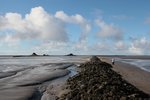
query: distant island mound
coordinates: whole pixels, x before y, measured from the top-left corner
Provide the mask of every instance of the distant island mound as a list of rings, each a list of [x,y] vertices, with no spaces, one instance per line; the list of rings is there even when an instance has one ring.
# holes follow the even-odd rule
[[[72,53],[68,54],[65,56],[76,56]]]
[[[35,53],[32,53],[31,57],[32,56],[39,56]]]
[[[43,56],[50,56],[47,54],[43,54]]]
[[[34,52],[30,55],[15,55],[12,57],[26,57],[39,56],[50,56],[48,54],[38,55],[38,54]]]

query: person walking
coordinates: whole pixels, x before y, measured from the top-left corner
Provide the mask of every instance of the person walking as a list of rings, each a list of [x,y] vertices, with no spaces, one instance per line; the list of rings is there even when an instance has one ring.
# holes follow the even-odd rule
[[[115,59],[113,57],[112,59],[112,65],[116,64],[115,63]]]

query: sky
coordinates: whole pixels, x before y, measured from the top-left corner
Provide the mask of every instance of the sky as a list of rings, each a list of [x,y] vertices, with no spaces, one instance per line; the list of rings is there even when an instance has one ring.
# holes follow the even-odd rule
[[[72,53],[79,55],[150,55],[150,5],[150,0],[87,0],[0,0],[0,55],[25,55],[32,54],[32,52],[36,52],[38,54],[61,55]]]

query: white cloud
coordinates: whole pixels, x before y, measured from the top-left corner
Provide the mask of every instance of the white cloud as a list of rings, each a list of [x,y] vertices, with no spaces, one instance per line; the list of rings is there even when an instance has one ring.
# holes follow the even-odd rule
[[[64,48],[68,48],[69,45],[66,43],[64,42],[68,40],[68,36],[66,30],[66,25],[67,23],[76,24],[80,26],[82,30],[81,37],[80,35],[81,41],[76,43],[72,45],[77,47],[75,48],[81,49],[84,45],[84,49],[86,49],[86,43],[82,41],[85,41],[87,37],[87,33],[89,32],[91,27],[90,26],[87,20],[80,15],[79,14],[73,15],[70,16],[65,13],[62,11],[57,11],[55,15],[52,15],[48,13],[41,7],[36,7],[31,9],[30,13],[27,14],[23,17],[21,14],[17,13],[7,13],[3,16],[0,16],[0,32],[3,34],[0,34],[0,46],[2,47],[6,47],[6,44],[11,47],[18,43],[18,42],[23,40],[30,39],[34,41],[36,39],[40,39],[38,40],[43,41],[39,44],[31,47],[33,51],[43,52],[54,51],[61,51],[59,50],[65,51]]]
[[[122,41],[117,41],[114,46],[116,46],[114,47],[118,50],[123,50],[127,49],[127,45]]]
[[[129,48],[129,52],[135,54],[145,54],[149,52],[148,50],[150,49],[150,41],[145,38],[146,37],[143,37],[139,39],[135,39],[131,42],[131,46]]]
[[[141,48],[135,47],[132,43],[131,46],[129,49],[129,53],[134,54],[138,54],[139,55],[143,54],[143,52]]]
[[[62,20],[63,21],[67,23],[72,23],[76,24],[80,26],[82,30],[80,38],[81,41],[86,39],[88,34],[91,29],[91,27],[88,21],[82,16],[78,14],[70,16],[65,13],[62,11],[58,11],[57,13],[56,11],[55,17]]]
[[[11,35],[6,35],[5,40],[4,38],[3,42],[11,46],[17,45],[18,44],[20,40],[19,39],[15,39],[10,36]]]
[[[90,46],[87,41],[83,41],[79,43],[75,44],[77,45],[75,46],[77,51],[87,52],[90,54],[107,54],[114,55],[112,54],[117,55],[119,54],[124,55],[133,54],[131,55],[136,55],[149,54],[150,44],[150,40],[149,40],[144,37],[140,38],[137,39],[133,38],[133,40],[127,41],[126,40],[114,41],[108,42],[110,41],[104,41],[100,40],[96,42],[91,44]],[[80,53],[82,52],[80,52],[78,52]]]
[[[6,20],[5,29],[10,29],[15,30],[19,32],[21,31],[25,31],[25,27],[24,29],[26,23],[25,22],[22,18],[22,16],[20,14],[16,13],[7,13],[4,17],[5,22]]]
[[[67,41],[68,39],[67,33],[65,29],[65,24],[60,20],[56,18],[55,17],[55,16],[49,14],[41,7],[34,7],[36,8],[32,8],[30,13],[25,15],[24,19],[21,14],[15,13],[6,13],[6,15],[4,16],[0,16],[0,30],[10,30],[15,31],[15,34],[11,34],[9,35],[13,38],[20,39],[41,39],[43,40],[48,39],[54,41]]]
[[[108,24],[106,23],[102,20],[96,20],[96,24],[99,26],[100,30],[101,31],[97,32],[97,35],[104,38],[109,38],[113,39],[118,40],[122,39],[123,31],[122,33],[121,29],[112,24]]]
[[[0,34],[0,46],[11,47],[17,47],[19,45],[20,41],[20,39],[13,38],[12,36],[6,33],[7,34]]]
[[[55,49],[58,48],[65,48],[68,41],[69,40],[68,35],[66,30],[68,23],[77,25],[81,28],[81,31],[79,39],[79,41],[72,46],[79,47],[79,45],[84,44],[83,41],[87,41],[87,36],[89,32],[91,29],[90,23],[82,16],[80,14],[70,15],[67,14],[62,11],[58,11],[54,14],[51,14],[47,12],[41,7],[39,6],[40,7],[35,7],[31,9],[31,11],[24,16],[18,13],[13,13],[11,12],[4,15],[0,15],[0,34],[0,44],[4,46],[5,46],[5,44],[13,45],[15,44],[19,44],[20,41],[27,40],[32,41],[37,40],[41,42],[41,45],[36,46],[35,49],[39,48],[40,51],[48,50],[52,49],[55,51],[60,49]]]
[[[94,54],[104,55],[107,54],[109,55],[110,53],[112,56],[112,51],[114,55],[116,52],[115,53],[113,45],[104,41],[102,41],[100,42],[95,43],[89,47],[90,51],[93,52],[94,52]]]
[[[36,7],[31,9],[30,13],[29,13],[24,16],[18,13],[6,13],[6,14],[2,16],[0,14],[0,47],[5,47],[6,49],[8,45],[10,48],[15,47],[17,48],[13,50],[19,50],[17,51],[23,52],[24,48],[23,49],[18,46],[19,42],[25,40],[29,40],[31,41],[38,40],[38,44],[33,45],[31,44],[29,52],[32,50],[39,53],[49,53],[49,51],[53,52],[57,52],[64,53],[73,51],[78,53],[81,54],[87,54],[85,53],[94,54],[145,54],[149,52],[150,46],[150,41],[144,37],[140,39],[132,39],[132,41],[123,41],[123,33],[121,29],[113,24],[106,23],[104,20],[95,20],[96,24],[99,28],[99,31],[97,33],[101,40],[103,37],[106,41],[98,40],[92,40],[92,43],[89,42],[87,38],[88,38],[88,33],[90,32],[91,28],[89,21],[79,14],[69,15],[62,11],[58,11],[54,14],[51,14],[47,12],[41,7]],[[71,25],[72,24],[78,25],[81,29],[80,38],[79,36],[79,41],[67,41],[69,40],[67,32],[67,25]],[[114,16],[114,18],[127,18],[124,16]],[[145,21],[150,24],[150,19],[149,18]],[[10,50],[10,52],[14,52],[12,51]]]
[[[80,50],[80,49],[84,51],[87,51],[89,47],[88,48],[88,44],[86,40],[81,40],[83,41],[79,41],[79,42],[75,44],[75,48],[78,50]]]
[[[45,11],[44,10],[42,7],[35,7],[37,8],[33,8],[31,11],[31,13],[26,15],[26,19],[28,22],[32,22],[28,25],[32,27],[33,27],[34,31],[37,32],[41,33],[40,36],[41,37],[45,39],[48,39],[46,38],[59,41],[66,41],[68,38],[66,32],[64,23],[63,23],[52,15],[49,14]]]
[[[40,45],[37,45],[33,47],[33,51],[35,51],[39,53],[44,53],[42,54],[46,53],[57,52],[59,54],[63,53],[64,51],[65,53],[65,48],[68,48],[69,47],[68,43],[62,42],[57,42],[49,41]],[[60,52],[61,51],[63,52]]]

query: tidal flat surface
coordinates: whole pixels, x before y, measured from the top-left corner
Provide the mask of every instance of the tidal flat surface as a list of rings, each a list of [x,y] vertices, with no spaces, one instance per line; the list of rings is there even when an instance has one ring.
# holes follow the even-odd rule
[[[0,57],[0,98],[4,100],[26,100],[30,99],[31,100],[36,97],[36,100],[40,100],[40,99],[42,95],[45,91],[47,86],[53,81],[57,79],[58,80],[63,77],[65,76],[64,80],[65,80],[69,77],[75,75],[77,72],[75,67],[86,61],[90,57],[88,56],[71,56],[73,57],[67,56],[48,56],[46,57]],[[38,93],[38,97],[37,95]]]

